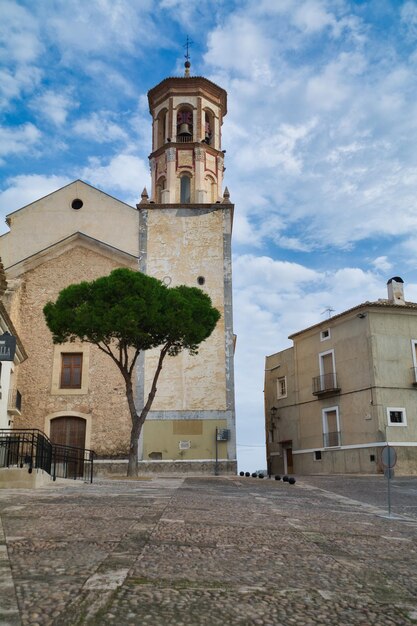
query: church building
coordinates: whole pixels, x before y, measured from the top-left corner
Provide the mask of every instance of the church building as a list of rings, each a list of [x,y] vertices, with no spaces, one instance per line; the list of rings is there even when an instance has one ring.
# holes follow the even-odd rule
[[[125,473],[130,430],[130,419],[122,376],[110,359],[89,343],[54,345],[43,316],[43,307],[49,301],[55,301],[60,291],[67,285],[109,274],[116,267],[128,267],[158,278],[168,286],[196,286],[208,293],[221,316],[214,332],[200,347],[198,355],[192,356],[185,352],[165,360],[155,399],[138,443],[140,463],[139,471],[236,473],[236,450],[234,397],[231,244],[233,209],[227,189],[223,192],[224,152],[221,145],[221,127],[227,111],[226,91],[204,77],[192,77],[188,60],[184,76],[167,78],[149,91],[148,96],[153,131],[152,150],[150,158],[152,192],[143,191],[139,205],[132,207],[85,183],[78,180],[8,215],[9,232],[0,237],[0,253],[9,285],[3,300],[29,357],[18,370],[18,384],[22,399],[21,415],[15,417],[14,428],[40,428],[53,442],[93,449],[98,456],[97,467],[100,472]],[[136,404],[140,411],[147,397],[157,360],[157,350],[141,354],[136,370]]]

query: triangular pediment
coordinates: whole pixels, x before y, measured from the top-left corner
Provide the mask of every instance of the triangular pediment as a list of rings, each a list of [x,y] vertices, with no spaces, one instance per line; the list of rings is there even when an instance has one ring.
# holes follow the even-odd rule
[[[62,240],[28,257],[13,265],[6,268],[8,279],[12,279],[17,278],[23,274],[39,266],[64,254],[68,251],[78,247],[90,250],[114,261],[119,265],[129,267],[137,266],[137,257],[89,236],[83,233],[77,232]]]
[[[105,243],[109,246],[134,256],[138,254],[139,227],[138,210],[83,182],[78,180],[8,215],[7,219],[11,231],[0,237],[0,254],[6,269],[40,253],[77,233],[82,233],[91,238]]]
[[[48,199],[53,200],[63,194],[63,192],[72,192],[75,200],[84,190],[89,194],[94,193],[102,195],[131,210],[136,210],[132,206],[118,199],[79,179],[74,181],[30,203],[6,215],[6,222],[9,226],[12,221],[13,216],[22,211],[35,208],[40,203]]]

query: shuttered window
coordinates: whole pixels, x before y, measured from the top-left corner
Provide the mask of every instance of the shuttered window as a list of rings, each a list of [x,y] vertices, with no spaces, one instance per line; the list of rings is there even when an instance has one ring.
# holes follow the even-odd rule
[[[61,368],[60,387],[64,389],[74,389],[81,388],[82,372],[82,353],[63,353],[61,356]]]

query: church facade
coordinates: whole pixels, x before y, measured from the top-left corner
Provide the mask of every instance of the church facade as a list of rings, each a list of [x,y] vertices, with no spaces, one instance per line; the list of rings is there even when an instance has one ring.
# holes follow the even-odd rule
[[[130,417],[124,393],[124,381],[114,364],[92,345],[81,343],[54,346],[41,311],[46,302],[55,300],[60,290],[71,284],[105,275],[117,267],[128,267],[156,277],[169,286],[197,286],[208,293],[222,316],[213,334],[200,346],[198,355],[183,354],[165,359],[156,396],[139,441],[140,471],[236,472],[236,459],[233,362],[234,341],[232,317],[231,237],[233,213],[227,190],[222,194],[224,153],[221,149],[221,126],[227,110],[227,96],[224,90],[203,77],[190,77],[188,67],[185,76],[165,79],[148,93],[153,129],[153,143],[150,158],[152,189],[149,197],[145,189],[135,209],[79,180],[10,214],[6,219],[11,230],[0,238],[0,251],[8,282],[5,303],[29,357],[20,367],[18,384],[22,395],[22,414],[15,419],[14,427],[39,428],[56,442],[93,449],[99,455],[98,468],[124,473],[130,433]],[[142,354],[136,369],[136,402],[139,410],[146,400],[156,363],[157,350]]]

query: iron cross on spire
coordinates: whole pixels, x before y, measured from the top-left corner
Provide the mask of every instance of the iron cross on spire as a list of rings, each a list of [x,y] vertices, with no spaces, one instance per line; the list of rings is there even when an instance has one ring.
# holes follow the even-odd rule
[[[189,49],[193,42],[189,37],[187,34],[187,37],[185,45],[183,46],[186,50],[186,54],[184,55],[186,60],[185,63],[185,76],[189,76],[190,74],[190,65],[191,67]]]

